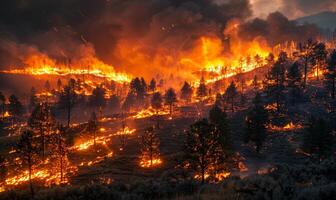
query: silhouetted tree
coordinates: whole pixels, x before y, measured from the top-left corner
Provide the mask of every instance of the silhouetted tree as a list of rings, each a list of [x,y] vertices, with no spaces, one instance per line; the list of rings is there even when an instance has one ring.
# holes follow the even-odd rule
[[[29,106],[29,110],[31,111],[37,106],[38,102],[37,96],[36,95],[36,91],[34,87],[32,87],[31,90],[30,95]]]
[[[187,133],[186,143],[185,148],[185,152],[186,160],[189,164],[192,169],[200,174],[201,180],[204,184],[206,173],[212,173],[208,170],[213,170],[211,167],[217,166],[221,164],[225,161],[226,143],[225,138],[221,132],[217,129],[215,125],[211,124],[205,118],[191,125],[190,129]]]
[[[96,114],[94,111],[91,115],[90,120],[89,120],[87,129],[90,133],[91,134],[93,135],[94,145],[95,148],[96,146],[96,136],[98,129],[98,121],[96,115]]]
[[[154,127],[151,127],[146,129],[144,134],[141,138],[141,159],[144,161],[149,161],[150,166],[152,166],[154,160],[159,158],[160,154],[159,148],[160,142],[158,135],[155,132],[153,128]]]
[[[15,95],[11,95],[9,98],[9,103],[8,107],[9,111],[13,116],[14,120],[18,117],[22,115],[24,111],[24,109],[22,104]]]
[[[238,98],[238,92],[234,82],[232,81],[228,88],[226,90],[224,94],[224,97],[225,101],[231,105],[231,109],[232,113],[234,112],[234,108],[236,101],[237,96]]]
[[[198,88],[197,89],[197,93],[196,91],[197,97],[202,99],[206,97],[208,94],[207,88],[205,82],[204,78],[202,77],[200,81],[200,84]]]
[[[154,93],[156,89],[156,83],[155,79],[151,79],[149,86],[149,90],[153,92],[151,93]]]
[[[60,107],[61,108],[66,110],[67,114],[67,126],[70,127],[71,115],[72,110],[75,105],[77,101],[77,95],[75,91],[75,80],[71,79],[68,84],[69,85],[65,86],[63,91],[61,92],[58,103]]]
[[[300,58],[302,59],[304,67],[304,81],[303,85],[305,89],[307,84],[307,79],[309,67],[309,64],[312,62],[313,58],[313,54],[314,48],[316,44],[313,40],[309,39],[305,44],[301,45],[300,46]]]
[[[161,94],[159,92],[155,92],[157,93],[154,93],[151,100],[151,104],[152,108],[154,108],[156,111],[157,124],[157,128],[159,129],[159,125],[160,121],[159,111],[162,107],[162,104],[163,102]]]
[[[216,105],[215,105],[210,109],[209,114],[209,122],[215,126],[216,130],[218,130],[221,137],[218,138],[222,140],[220,143],[223,147],[223,150],[227,150],[226,151],[230,150],[231,142],[231,134],[230,130],[229,123],[226,113],[219,107]]]
[[[186,102],[190,102],[192,97],[193,91],[193,90],[189,83],[188,82],[184,82],[184,84],[181,89],[180,91],[181,93],[181,99],[185,100]]]
[[[146,93],[146,86],[144,82],[143,82],[144,80],[137,77],[138,78],[133,79],[130,84],[130,92],[135,95],[136,99],[136,103],[139,105],[141,105],[144,101]]]
[[[46,92],[50,92],[51,88],[51,86],[49,81],[48,79],[45,83],[44,87]]]
[[[294,106],[296,104],[297,100],[297,99],[301,97],[301,76],[302,78],[301,72],[299,68],[299,65],[296,61],[289,69],[288,73],[287,74],[287,80],[288,84],[289,92],[291,98],[291,102]]]
[[[312,154],[317,154],[320,158],[323,156],[327,156],[331,149],[333,142],[333,137],[331,133],[331,129],[330,128],[325,120],[321,118],[319,119],[312,117],[309,122],[306,128],[304,136],[303,145],[303,149],[309,153]]]
[[[328,52],[327,52],[325,44],[321,42],[321,43],[316,44],[313,48],[313,61],[316,65],[316,72],[317,80],[319,80],[319,71],[320,67],[324,67],[326,62]]]
[[[254,142],[256,146],[256,151],[259,152],[267,136],[267,124],[269,120],[267,111],[264,107],[261,97],[262,96],[258,93],[257,92],[256,96],[253,101],[253,106],[248,113],[247,117],[246,118],[246,132],[245,137],[244,139],[246,143],[250,141]]]
[[[66,130],[63,126],[59,124],[57,127],[57,129],[56,134],[53,134],[52,141],[52,146],[53,144],[52,150],[53,148],[52,154],[52,158],[54,162],[53,165],[60,174],[60,183],[63,183],[64,181],[64,175],[65,175],[68,164],[68,159],[67,157],[68,153],[68,149],[66,143],[65,136]]]
[[[218,94],[217,92],[215,101],[214,105],[220,108],[223,108],[224,106],[223,97],[219,92]]]
[[[57,84],[58,93],[59,92],[61,92],[63,84],[62,83],[61,79],[58,79]]]
[[[336,85],[336,50],[334,50],[331,54],[327,64],[327,70],[325,74],[325,86],[332,98],[335,99]]]
[[[25,130],[21,135],[17,145],[17,151],[23,163],[23,165],[25,165],[28,167],[29,179],[30,190],[32,198],[34,198],[34,192],[32,180],[32,171],[33,167],[37,164],[38,160],[38,148],[34,140],[33,133],[33,132],[29,130]]]
[[[55,124],[55,121],[53,115],[52,117],[51,109],[49,105],[45,103],[41,104],[39,104],[36,106],[28,120],[28,125],[31,129],[33,131],[37,134],[40,139],[40,147],[42,154],[43,161],[47,157],[45,156],[46,150],[46,145],[47,137],[51,132]]]
[[[169,109],[170,113],[170,116],[172,116],[173,108],[174,105],[177,101],[177,97],[174,89],[172,88],[171,88],[167,90],[164,97],[165,101],[166,104],[169,105],[170,111]]]
[[[126,98],[123,103],[122,107],[123,111],[129,112],[134,105],[135,105],[136,97],[134,93],[130,92],[129,92],[126,97]]]
[[[285,79],[286,81],[285,74],[285,66],[284,66],[282,61],[278,60],[273,66],[270,71],[266,76],[265,85],[266,86],[265,90],[267,94],[269,99],[271,102],[275,102],[277,110],[277,112],[280,112],[281,108],[284,103],[285,97],[284,93],[285,91]]]
[[[97,109],[103,109],[101,108],[105,107],[106,103],[105,96],[106,90],[101,87],[96,87],[93,91],[91,96],[89,98],[89,104]]]

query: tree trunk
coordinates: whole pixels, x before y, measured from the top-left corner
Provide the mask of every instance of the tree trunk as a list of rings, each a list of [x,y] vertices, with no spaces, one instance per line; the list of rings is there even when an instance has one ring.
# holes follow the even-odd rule
[[[70,123],[71,113],[71,109],[70,104],[67,109],[67,126],[70,127]]]
[[[32,176],[31,178],[32,174],[32,169],[31,156],[29,156],[28,160],[29,174],[29,178],[30,190],[32,198],[33,200],[34,198],[34,191],[32,181]]]
[[[157,129],[160,129],[160,120],[158,112],[158,110],[156,111],[157,125]]]

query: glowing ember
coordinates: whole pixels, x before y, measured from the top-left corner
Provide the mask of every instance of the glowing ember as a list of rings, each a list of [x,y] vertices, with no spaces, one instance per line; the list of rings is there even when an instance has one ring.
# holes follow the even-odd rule
[[[167,115],[169,114],[169,110],[161,110],[157,112],[156,111],[156,110],[150,107],[150,108],[139,111],[135,116],[132,117],[136,119],[141,119],[151,117],[157,115],[164,116],[162,115]]]
[[[158,166],[162,164],[162,160],[158,158],[156,159],[149,160],[143,159],[141,159],[140,164],[141,167],[144,168],[150,168]]]
[[[295,123],[291,122],[282,127],[271,125],[269,125],[269,128],[273,131],[290,131],[299,129],[303,128],[302,125],[298,124],[293,124]]]
[[[6,111],[3,116],[6,118],[6,117],[10,117],[11,116],[9,112],[7,111]]]

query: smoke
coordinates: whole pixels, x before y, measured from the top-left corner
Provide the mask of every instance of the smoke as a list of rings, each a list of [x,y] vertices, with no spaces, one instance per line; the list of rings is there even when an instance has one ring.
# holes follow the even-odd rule
[[[0,69],[12,65],[25,65],[30,54],[38,54],[50,58],[50,62],[65,62],[70,59],[74,62],[81,63],[85,57],[96,58],[120,70],[150,78],[159,73],[173,76],[174,72],[180,68],[176,58],[192,50],[202,36],[214,37],[224,40],[223,33],[228,22],[234,19],[245,21],[252,16],[251,3],[247,0],[150,0],[146,1],[136,0],[37,0],[31,1],[19,0],[3,1],[0,10]],[[242,25],[239,35],[247,40],[262,36],[272,45],[290,39],[300,39],[310,36],[315,36],[315,29],[310,26],[298,26],[279,13],[271,14],[266,20],[257,19]]]
[[[308,25],[310,24],[302,25],[298,25],[295,21],[291,21],[287,19],[284,15],[278,12],[270,14],[265,20],[257,18],[242,25],[240,29],[240,37],[249,40],[253,39],[259,36],[261,36],[266,39],[268,43],[272,46],[283,43],[287,41],[292,41],[303,42],[309,39],[318,37],[319,32],[318,28],[314,25]]]

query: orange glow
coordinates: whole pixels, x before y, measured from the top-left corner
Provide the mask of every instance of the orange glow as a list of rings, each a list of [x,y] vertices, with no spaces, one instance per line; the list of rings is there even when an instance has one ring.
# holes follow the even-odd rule
[[[10,117],[11,116],[9,112],[7,111],[6,111],[3,116],[6,118],[6,117]]]
[[[136,119],[141,119],[151,117],[157,115],[157,114],[161,116],[166,115],[170,114],[169,113],[169,110],[162,109],[157,112],[156,111],[156,110],[150,107],[148,109],[144,109],[140,111],[134,116],[132,117]]]
[[[269,125],[269,128],[273,131],[290,131],[300,129],[301,129],[304,127],[300,124],[295,124],[292,122],[289,123],[282,127],[271,125]]]
[[[144,159],[145,158],[141,159],[140,164],[141,167],[144,168],[150,168],[158,166],[162,164],[162,160],[159,158],[154,159],[150,160]]]

